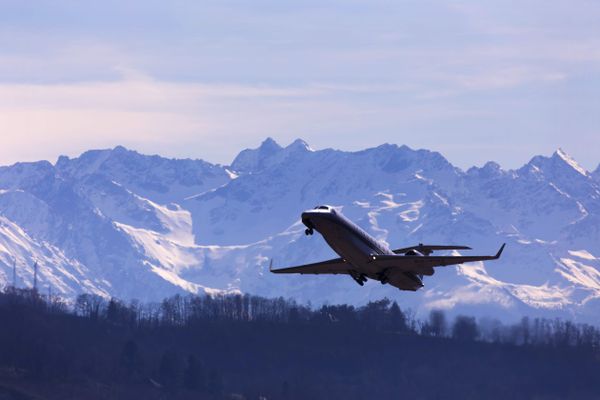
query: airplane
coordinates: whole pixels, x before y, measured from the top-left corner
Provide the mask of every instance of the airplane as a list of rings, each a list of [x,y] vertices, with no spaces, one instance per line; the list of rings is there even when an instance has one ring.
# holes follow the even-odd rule
[[[442,250],[470,250],[470,247],[453,245],[419,245],[392,250],[385,245],[379,242],[333,207],[322,205],[301,213],[302,222],[306,226],[305,235],[310,236],[317,230],[328,244],[340,257],[326,261],[287,268],[273,269],[272,260],[269,269],[274,274],[345,274],[351,276],[361,287],[369,279],[377,280],[384,284],[389,284],[401,290],[415,291],[423,287],[423,276],[433,276],[435,267],[453,265],[471,262],[499,259],[506,244],[502,245],[495,256],[431,256],[432,252]]]

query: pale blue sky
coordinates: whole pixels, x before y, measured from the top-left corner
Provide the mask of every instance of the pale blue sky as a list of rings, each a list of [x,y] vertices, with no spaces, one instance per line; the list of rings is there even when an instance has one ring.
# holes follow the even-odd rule
[[[388,142],[441,151],[452,163],[464,168],[494,159],[506,168],[518,167],[535,154],[548,154],[560,146],[590,170],[600,163],[600,3],[596,1],[377,1],[154,1],[124,2],[38,1],[0,1],[0,130],[4,142],[0,148],[0,164],[43,158],[53,160],[60,154],[75,155],[86,149],[121,144],[145,152],[228,163],[241,148],[256,146],[269,135],[284,145],[301,136],[314,148],[360,149]]]

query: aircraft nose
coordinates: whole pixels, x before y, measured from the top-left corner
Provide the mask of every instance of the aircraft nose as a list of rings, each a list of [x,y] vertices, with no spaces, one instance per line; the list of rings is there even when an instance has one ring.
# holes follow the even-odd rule
[[[301,214],[301,219],[303,224],[309,228],[314,228],[314,226],[311,222],[310,218],[312,214],[310,211],[306,211]]]

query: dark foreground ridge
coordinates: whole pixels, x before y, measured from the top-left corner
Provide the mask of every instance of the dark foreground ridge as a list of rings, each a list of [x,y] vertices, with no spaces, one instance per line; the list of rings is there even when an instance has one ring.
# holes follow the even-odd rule
[[[123,303],[90,295],[81,295],[71,308],[58,298],[47,299],[34,291],[9,289],[0,293],[0,399],[290,399],[526,399],[591,399],[600,397],[600,331],[594,327],[557,320],[524,319],[518,324],[507,326],[494,321],[478,322],[469,317],[458,317],[449,323],[442,312],[432,312],[427,321],[418,321],[387,298],[358,308],[346,305],[326,306],[314,310],[285,299],[268,299],[249,295],[217,297],[176,296],[154,304]]]

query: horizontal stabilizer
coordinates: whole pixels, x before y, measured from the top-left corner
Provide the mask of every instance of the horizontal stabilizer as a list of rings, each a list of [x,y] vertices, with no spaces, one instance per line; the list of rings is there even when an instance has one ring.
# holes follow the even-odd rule
[[[504,243],[494,256],[432,256],[410,255],[375,255],[372,262],[382,266],[382,268],[392,268],[403,271],[409,271],[417,273],[420,271],[429,271],[433,267],[437,267],[462,264],[465,263],[499,259],[505,247]]]

